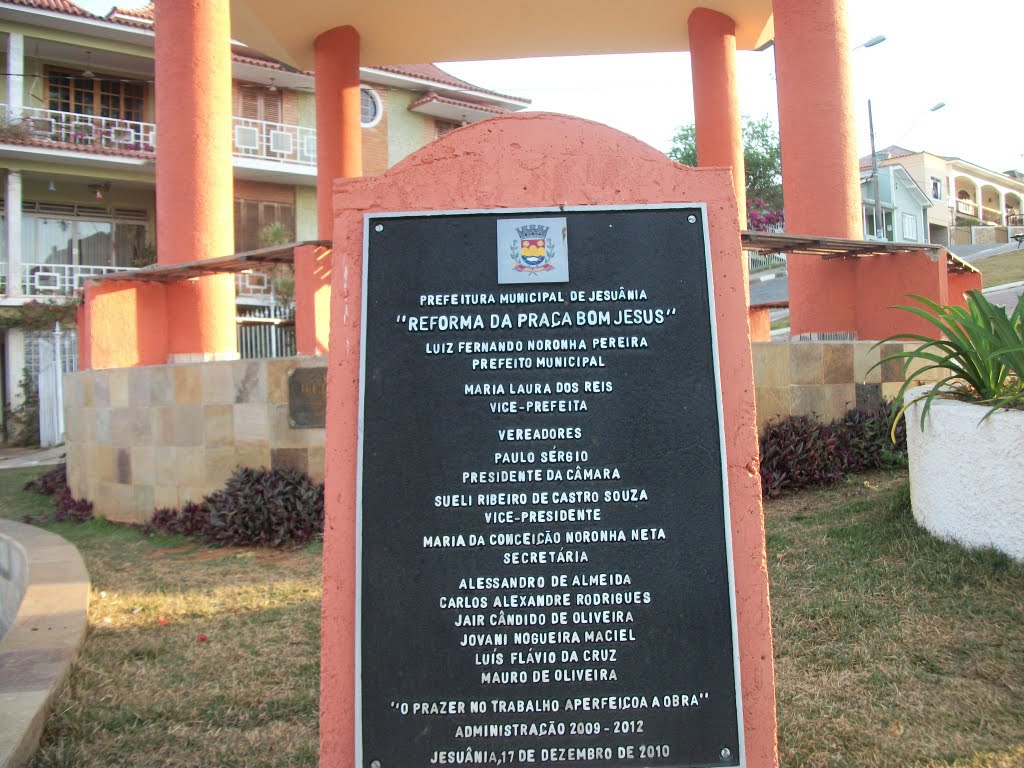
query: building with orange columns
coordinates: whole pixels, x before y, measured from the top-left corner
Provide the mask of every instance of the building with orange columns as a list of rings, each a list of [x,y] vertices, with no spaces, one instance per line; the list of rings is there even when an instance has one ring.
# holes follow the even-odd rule
[[[531,27],[531,35],[509,35],[521,22],[522,6],[474,7],[452,16],[434,5],[401,0],[386,6],[341,2],[327,5],[311,0],[283,4],[266,0],[214,0],[202,4],[157,3],[157,13],[179,43],[157,49],[157,70],[177,87],[159,90],[162,160],[158,162],[159,214],[161,265],[231,253],[230,146],[224,63],[232,36],[303,71],[316,70],[315,97],[318,126],[316,169],[318,239],[330,239],[329,189],[333,179],[360,175],[362,156],[358,83],[360,67],[393,67],[394,62],[689,49],[692,56],[699,165],[731,167],[742,210],[744,176],[734,51],[762,48],[774,40],[777,65],[787,230],[793,234],[861,238],[844,0],[717,0],[680,2],[649,0],[639,11],[595,13],[585,0],[569,0],[556,7],[527,2],[546,23]],[[138,350],[135,359],[203,360],[235,355],[230,279],[219,275],[169,288],[166,350]],[[856,305],[857,262],[793,254],[789,264],[792,330],[796,333],[847,333],[865,339]],[[328,249],[309,247],[296,255],[296,334],[300,354],[322,354],[328,346],[328,288],[332,257]],[[92,355],[93,339],[85,339],[81,360],[88,365]],[[118,292],[118,286],[105,285],[102,293]]]

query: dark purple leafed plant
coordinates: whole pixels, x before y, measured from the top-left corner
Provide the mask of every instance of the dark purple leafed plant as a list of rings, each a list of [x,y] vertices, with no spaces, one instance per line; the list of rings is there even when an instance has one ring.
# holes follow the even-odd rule
[[[786,491],[805,487],[835,484],[847,474],[903,462],[906,453],[905,430],[899,430],[896,448],[889,441],[889,420],[892,406],[884,405],[872,410],[855,409],[848,411],[842,418],[825,424],[810,416],[796,416],[768,423],[760,439],[762,493],[770,499]]]
[[[162,509],[156,511],[150,521],[150,527],[169,533],[197,537],[215,545],[269,546],[276,547],[302,545],[322,533],[324,516],[324,486],[313,482],[308,476],[298,471],[239,468],[229,478],[223,489],[207,496],[198,504],[190,503],[180,510]]]

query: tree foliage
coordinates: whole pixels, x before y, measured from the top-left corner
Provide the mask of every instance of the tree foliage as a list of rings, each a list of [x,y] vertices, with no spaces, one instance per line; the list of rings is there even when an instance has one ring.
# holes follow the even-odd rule
[[[768,118],[754,119],[744,117],[742,124],[746,186],[746,194],[748,209],[756,198],[760,198],[767,208],[778,210],[782,208],[781,159],[780,141],[776,127]],[[694,124],[682,127],[674,138],[667,154],[671,159],[684,165],[697,166],[696,133]]]

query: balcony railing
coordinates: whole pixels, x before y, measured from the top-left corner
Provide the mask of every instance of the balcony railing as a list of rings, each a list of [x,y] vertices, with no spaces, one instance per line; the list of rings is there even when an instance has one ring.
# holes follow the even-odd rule
[[[154,151],[155,125],[136,121],[109,118],[28,107],[22,107],[20,121],[12,122],[8,119],[8,131],[14,132],[12,138],[23,138],[38,141],[49,141],[88,147],[95,147],[113,150],[150,152]],[[8,106],[3,104],[3,114],[8,117]],[[25,135],[18,137],[19,126]]]
[[[274,283],[270,276],[262,272],[254,271],[236,273],[236,294],[238,299],[248,303],[268,305],[276,304],[277,300]]]
[[[977,210],[977,206],[973,201],[958,199],[956,202],[956,209],[958,213],[960,213],[977,218],[978,217]]]
[[[31,262],[21,262],[22,294],[28,296],[69,296],[82,287],[87,279],[111,273],[136,271],[131,267],[39,263]],[[236,273],[236,289],[238,298],[247,304],[274,306],[279,303],[273,279],[268,275],[260,272]],[[6,293],[6,263],[0,261],[0,294]]]
[[[0,104],[0,113],[3,119],[0,125],[0,143],[10,140],[63,143],[88,148],[102,148],[108,150],[154,152],[156,145],[156,125],[151,123],[102,117],[22,106],[17,114],[12,114],[7,104]],[[316,131],[312,128],[233,117],[232,142],[234,156],[316,167]]]
[[[995,209],[992,209],[982,206],[982,221],[998,225],[1002,223],[1002,217],[999,211]]]
[[[237,117],[233,118],[233,154],[237,157],[247,157],[312,166],[316,166],[316,130],[302,126],[274,123]]]
[[[23,295],[34,296],[68,296],[83,287],[85,280],[110,273],[136,271],[132,267],[62,264],[53,264],[22,262],[21,266]]]

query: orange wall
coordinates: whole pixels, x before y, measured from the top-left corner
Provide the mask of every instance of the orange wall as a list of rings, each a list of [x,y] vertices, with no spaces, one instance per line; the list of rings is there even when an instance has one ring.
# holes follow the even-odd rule
[[[751,340],[753,342],[767,342],[771,340],[771,321],[769,309],[759,309],[751,308],[749,311],[749,321]]]
[[[167,335],[167,293],[164,284],[121,281],[86,284],[84,295],[85,324],[80,329],[79,343],[84,352],[83,357],[89,369],[100,369],[165,364],[168,356]]]
[[[964,273],[950,273],[948,276],[948,303],[966,307],[965,293],[972,290],[982,291],[982,283],[983,275],[979,272],[966,272]]]
[[[945,253],[934,262],[924,250],[908,253],[884,254],[860,258],[854,262],[856,270],[856,304],[858,340],[879,340],[898,333],[919,333],[935,338],[936,328],[903,310],[894,309],[900,305],[915,305],[914,301],[908,298],[908,294],[920,295],[944,305],[948,300]]]
[[[313,246],[302,246],[295,249],[294,258],[295,292],[295,326],[297,354],[302,355],[322,355],[327,353],[330,327],[330,292],[332,253],[330,249]]]
[[[337,181],[334,187],[334,251],[330,352],[328,374],[326,498],[321,683],[321,767],[352,766],[354,744],[356,517],[355,483],[357,454],[363,216],[365,212],[703,201],[707,204],[723,390],[728,476],[737,595],[747,766],[758,768],[777,765],[774,678],[751,357],[735,191],[728,170],[683,168],[634,138],[595,123],[557,115],[534,113],[492,119],[457,131],[425,147],[381,176]]]

